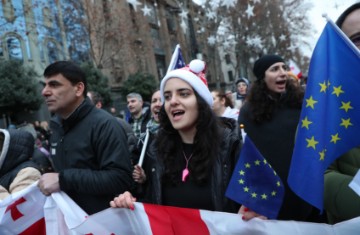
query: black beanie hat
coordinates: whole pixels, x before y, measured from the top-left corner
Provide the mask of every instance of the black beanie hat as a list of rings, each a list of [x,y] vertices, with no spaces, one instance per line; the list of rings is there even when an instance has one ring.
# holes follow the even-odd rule
[[[341,28],[343,23],[348,15],[354,11],[360,8],[360,3],[356,3],[352,5],[345,10],[339,17],[336,22],[337,26],[340,28]]]
[[[256,61],[255,62],[253,69],[253,72],[254,74],[257,78],[259,80],[263,79],[265,76],[265,71],[272,65],[278,62],[285,62],[282,57],[281,57],[277,55],[264,55]]]

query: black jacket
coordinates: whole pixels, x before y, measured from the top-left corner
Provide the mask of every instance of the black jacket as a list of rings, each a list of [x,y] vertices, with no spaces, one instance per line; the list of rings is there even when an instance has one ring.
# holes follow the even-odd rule
[[[223,125],[223,137],[218,156],[219,156],[215,161],[211,176],[211,192],[213,205],[216,211],[231,212],[237,212],[239,208],[239,205],[225,196],[225,192],[232,175],[233,170],[237,161],[241,145],[238,133],[239,129],[235,120],[221,117]],[[161,180],[164,170],[162,162],[157,157],[155,146],[156,139],[149,147],[148,154],[148,159],[144,160],[144,164],[146,164],[147,181],[144,186],[147,187],[144,201],[157,204],[162,204],[162,187]]]
[[[65,120],[61,120],[60,116],[54,116],[50,125],[52,132],[50,140],[51,147],[50,152],[55,171],[59,173],[59,181],[61,190],[65,192],[82,208],[89,214],[95,213],[109,207],[109,202],[117,195],[131,189],[133,185],[131,166],[126,134],[115,118],[105,111],[95,107],[87,97],[84,102]]]
[[[295,142],[295,136],[297,127],[299,120],[301,109],[290,108],[285,104],[279,104],[278,108],[274,111],[273,116],[271,120],[260,124],[255,123],[252,119],[251,106],[250,102],[246,102],[240,111],[240,115],[238,120],[239,124],[243,124],[245,131],[250,138],[264,157],[270,164],[280,177],[285,187],[285,193],[283,203],[278,216],[278,219],[285,220],[291,220],[306,221],[312,209],[310,205],[297,196],[290,188],[287,183],[288,174],[290,167],[293,150]]]
[[[27,167],[32,167],[38,169],[38,167],[31,159],[34,150],[34,146],[35,142],[33,136],[29,132],[20,130],[10,129],[9,130],[1,129],[1,133],[3,133],[4,139],[3,146],[0,153],[0,185],[9,190],[10,185],[13,181],[19,171]]]

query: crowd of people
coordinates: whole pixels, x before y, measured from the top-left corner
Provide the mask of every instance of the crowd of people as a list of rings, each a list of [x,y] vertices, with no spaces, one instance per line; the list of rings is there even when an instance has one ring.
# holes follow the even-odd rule
[[[236,91],[232,93],[219,89],[209,90],[205,74],[205,61],[193,60],[185,67],[168,72],[162,80],[159,89],[153,91],[149,107],[145,105],[141,94],[133,92],[126,96],[130,118],[126,120],[115,116],[103,109],[102,98],[94,91],[88,91],[87,80],[82,69],[70,61],[59,61],[49,65],[44,72],[45,83],[42,93],[49,110],[53,115],[50,122],[34,122],[33,128],[0,129],[0,200],[37,181],[40,191],[47,196],[55,192],[64,191],[82,208],[90,215],[110,207],[135,209],[135,201],[164,205],[235,213],[239,213],[245,221],[256,217],[267,219],[245,205],[241,205],[224,196],[242,146],[240,124],[264,157],[271,165],[285,184],[285,194],[278,218],[282,220],[314,221],[314,208],[295,194],[286,183],[290,165],[305,89],[289,76],[289,69],[283,57],[275,54],[266,54],[255,60],[253,68],[255,80],[250,83],[247,78],[241,77],[235,83]],[[325,172],[324,206],[327,214],[326,222],[334,223],[360,216],[360,198],[347,186],[360,167],[360,147],[356,147],[337,159]],[[360,50],[360,2],[348,7],[336,23]]]

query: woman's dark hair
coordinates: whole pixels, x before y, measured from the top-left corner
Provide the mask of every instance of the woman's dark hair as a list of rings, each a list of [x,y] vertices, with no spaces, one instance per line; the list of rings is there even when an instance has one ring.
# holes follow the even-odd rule
[[[358,9],[360,9],[360,3],[358,2],[359,3],[355,3],[346,9],[339,17],[336,22],[337,26],[340,28],[342,28],[342,26],[345,20],[349,14]]]
[[[189,164],[190,177],[191,177],[199,184],[205,183],[208,178],[212,164],[217,155],[221,137],[220,136],[218,119],[204,99],[194,90],[198,105],[198,113],[199,115],[196,124],[197,131],[194,138],[193,151],[193,156]],[[159,131],[157,135],[157,141],[158,157],[163,160],[165,171],[164,169],[163,182],[166,184],[176,184],[180,182],[181,178],[179,176],[184,167],[179,163],[179,159],[183,159],[183,149],[181,137],[176,129],[174,129],[166,113],[163,105],[159,113],[160,125]]]
[[[251,118],[257,123],[262,123],[271,120],[273,115],[274,110],[280,105],[284,105],[290,108],[301,108],[304,95],[304,91],[302,90],[300,86],[297,86],[292,82],[289,79],[286,84],[286,94],[279,94],[279,97],[274,97],[270,95],[266,84],[264,79],[256,80],[252,86],[247,99],[250,104],[251,102]]]

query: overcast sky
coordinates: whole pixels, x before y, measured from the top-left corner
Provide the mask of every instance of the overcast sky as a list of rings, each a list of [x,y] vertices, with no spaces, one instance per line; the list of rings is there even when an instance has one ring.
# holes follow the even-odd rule
[[[306,0],[310,2],[315,6],[308,14],[310,21],[313,25],[316,32],[313,37],[307,38],[307,41],[311,44],[313,49],[326,23],[326,19],[321,15],[325,12],[331,20],[335,22],[342,12],[348,7],[354,3],[360,1],[352,0],[316,0],[310,1],[312,0]],[[311,56],[311,49],[305,49],[304,53],[309,56]]]

